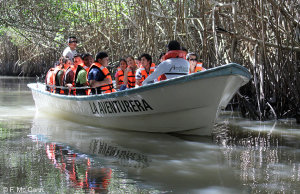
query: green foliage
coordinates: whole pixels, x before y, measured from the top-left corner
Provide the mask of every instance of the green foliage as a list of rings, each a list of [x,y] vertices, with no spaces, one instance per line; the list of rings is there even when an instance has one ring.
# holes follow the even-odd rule
[[[5,35],[3,34],[7,31],[6,26],[5,28],[2,24],[0,27],[0,36]]]
[[[221,0],[217,1],[201,0],[150,0],[144,1],[134,0],[23,0],[0,0],[0,35],[8,35],[12,42],[20,48],[27,51],[17,58],[22,63],[31,58],[33,50],[36,56],[47,56],[52,55],[52,61],[46,61],[50,64],[57,60],[65,46],[65,40],[70,35],[76,35],[80,42],[80,52],[90,52],[94,54],[104,49],[111,54],[112,61],[116,61],[121,57],[128,54],[137,56],[143,52],[147,52],[152,55],[154,59],[158,57],[159,53],[164,52],[166,43],[172,39],[177,39],[190,51],[197,53],[204,62],[204,66],[208,68],[231,62],[243,64],[253,72],[259,80],[254,85],[257,97],[252,99],[265,99],[272,98],[275,89],[281,97],[277,97],[283,102],[276,102],[282,114],[296,111],[288,111],[284,102],[288,102],[293,107],[299,107],[299,75],[298,66],[300,47],[295,35],[299,30],[300,23],[298,17],[300,13],[298,0],[285,1],[281,0],[255,1],[235,1]],[[259,100],[259,106],[264,106],[265,100]],[[35,58],[36,65],[44,58]],[[265,87],[267,92],[260,90]],[[27,63],[32,65],[32,60]],[[258,64],[253,64],[254,60]]]

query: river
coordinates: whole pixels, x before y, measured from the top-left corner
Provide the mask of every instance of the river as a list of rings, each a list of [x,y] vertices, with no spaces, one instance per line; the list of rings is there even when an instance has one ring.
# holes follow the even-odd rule
[[[127,132],[87,126],[58,118],[54,116],[36,112],[31,93],[25,84],[36,81],[31,78],[0,77],[0,168],[0,193],[121,193],[209,193],[300,193],[300,127],[294,119],[262,122],[249,120],[241,118],[237,112],[223,112],[218,119],[211,137],[190,136],[133,132]]]

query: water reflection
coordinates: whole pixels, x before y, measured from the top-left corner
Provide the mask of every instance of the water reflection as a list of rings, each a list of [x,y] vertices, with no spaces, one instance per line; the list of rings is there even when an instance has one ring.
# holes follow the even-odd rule
[[[55,143],[46,143],[46,152],[48,159],[50,159],[53,165],[71,181],[74,187],[78,187],[85,190],[89,189],[97,192],[106,193],[109,185],[112,172],[110,168],[95,168],[91,167],[90,158],[74,152],[63,146],[59,145]]]
[[[300,189],[300,126],[295,124],[295,120],[288,119],[284,120],[263,122],[251,121],[242,118],[235,114],[227,113],[221,115],[220,122],[215,128],[212,138],[205,137],[127,132],[90,127],[70,122],[48,115],[38,115],[33,119],[35,112],[32,96],[26,85],[30,80],[24,79],[0,77],[0,193],[9,187],[25,189],[29,192],[29,188],[46,193],[87,193],[91,192],[100,193],[298,193]]]
[[[250,187],[252,192],[287,192],[287,193],[296,192],[300,190],[298,182],[300,179],[300,133],[299,135],[300,126],[295,124],[295,121],[290,119],[285,120],[262,122],[249,121],[238,118],[230,117],[229,122],[216,127],[217,131],[214,135],[214,141],[219,144],[229,165],[239,170],[239,175],[244,184]]]
[[[106,157],[114,158],[118,161],[120,165],[124,167],[143,168],[149,167],[151,161],[146,155],[133,151],[125,149],[116,145],[113,145],[106,142],[102,139],[92,139],[90,143],[90,145],[89,150],[91,154],[95,154],[100,155]]]
[[[89,127],[84,126],[74,123],[53,118],[40,114],[35,117],[31,131],[32,136],[46,143],[48,148],[55,146],[55,155],[63,154],[65,156],[54,156],[56,164],[60,162],[59,167],[67,170],[62,171],[69,177],[80,177],[80,175],[71,176],[69,172],[75,172],[73,166],[82,169],[81,174],[86,174],[87,177],[76,179],[76,182],[85,182],[89,179],[90,173],[103,171],[111,173],[109,181],[108,192],[115,192],[115,187],[119,188],[122,187],[122,191],[129,189],[146,188],[156,192],[191,193],[195,193],[207,190],[216,192],[226,190],[231,193],[239,193],[242,184],[236,184],[240,181],[234,177],[233,170],[223,163],[222,158],[222,153],[217,145],[213,143],[212,138],[203,138],[194,142],[185,140],[180,137],[164,134],[158,134],[134,132],[128,132]],[[102,185],[104,174],[98,178],[93,178],[95,184]],[[61,161],[67,161],[67,157],[70,160],[69,169],[66,168],[68,164],[61,164]],[[81,188],[87,188],[88,184],[84,184]],[[60,145],[66,146],[60,149]],[[78,156],[84,156],[85,160]],[[70,159],[71,155],[75,159]],[[114,183],[118,182],[118,187]],[[67,150],[64,152],[58,150]],[[76,154],[75,158],[72,154]],[[92,165],[88,165],[89,161]]]

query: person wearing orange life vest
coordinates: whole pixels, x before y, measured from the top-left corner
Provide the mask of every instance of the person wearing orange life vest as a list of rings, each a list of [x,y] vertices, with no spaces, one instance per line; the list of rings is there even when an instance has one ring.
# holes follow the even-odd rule
[[[54,78],[54,85],[57,86],[64,86],[64,84],[63,80],[66,70],[68,69],[72,62],[71,61],[69,58],[63,58],[62,61],[62,65],[61,67],[57,67],[55,71],[54,69],[55,80]],[[60,88],[56,88],[55,93],[62,94],[66,93]]]
[[[189,74],[194,73],[201,71],[207,70],[203,67],[202,68],[202,63],[198,62],[197,61],[197,55],[194,53],[188,53],[187,55],[187,59],[189,62],[190,63]]]
[[[55,68],[50,68],[47,73],[45,77],[46,91],[53,92],[54,84],[54,72]]]
[[[70,65],[66,72],[64,76],[64,86],[68,87],[69,88],[64,90],[65,94],[72,95],[76,95],[76,89],[72,89],[75,85],[75,78],[76,72],[78,68],[79,65],[83,65],[83,62],[81,58],[80,54],[75,54],[73,60],[74,61],[72,65]]]
[[[135,64],[136,64],[138,68],[142,66],[141,64],[141,60],[139,56],[138,58],[135,59]]]
[[[60,89],[55,87],[58,83],[56,80],[56,76],[58,72],[62,69],[63,65],[63,61],[64,57],[63,56],[58,59],[60,60],[56,62],[52,75],[50,79],[52,80],[52,89],[50,89],[50,92],[53,93],[59,93]],[[46,78],[48,77],[47,75]]]
[[[120,90],[123,90],[127,88],[134,88],[135,86],[136,81],[135,77],[136,71],[138,67],[133,56],[128,56],[126,59],[126,60],[128,67],[125,69],[124,74],[124,86],[121,86]]]
[[[79,55],[74,57],[74,64],[76,63],[78,64],[76,72],[74,81],[75,83],[75,87],[82,87],[87,86],[89,85],[87,76],[87,72],[92,64],[93,62],[93,58],[91,54],[89,53],[85,53],[87,54],[82,55],[82,57]],[[76,95],[89,95],[90,89],[76,89]]]
[[[150,74],[154,72],[155,68],[155,64],[153,63],[152,62],[152,57],[148,54],[145,53],[140,56],[141,66],[136,72],[135,79],[136,77],[136,82],[135,87],[137,87],[141,86],[143,82]]]
[[[113,85],[111,75],[108,69],[106,68],[108,65],[109,60],[108,55],[106,52],[99,52],[96,56],[95,62],[92,64],[88,72],[88,78],[90,87],[92,88],[91,93],[94,94],[109,93],[117,91],[113,88]]]
[[[189,71],[189,67],[190,65],[188,61],[186,59],[186,52],[182,51],[180,45],[180,43],[175,40],[169,42],[168,47],[168,51],[163,58],[165,60],[161,63],[159,65],[152,74],[147,77],[143,82],[143,85],[149,84],[155,82],[161,75],[165,75],[166,79],[170,79],[185,75],[187,75]]]
[[[127,63],[125,59],[120,59],[119,66],[117,69],[117,72],[115,73],[116,89],[120,89],[121,87],[124,83],[124,72],[127,67]]]

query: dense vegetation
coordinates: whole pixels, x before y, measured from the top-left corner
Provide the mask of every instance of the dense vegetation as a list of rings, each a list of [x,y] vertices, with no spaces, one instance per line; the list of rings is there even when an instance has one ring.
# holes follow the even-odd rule
[[[212,67],[231,62],[239,63],[249,69],[253,76],[251,82],[243,88],[235,99],[244,114],[254,119],[267,119],[272,118],[295,117],[300,110],[300,86],[299,82],[300,56],[300,5],[298,0],[254,0],[244,1],[222,0],[216,1],[208,0],[78,0],[5,0],[0,2],[0,48],[0,74],[29,75],[43,74],[61,54],[64,47],[66,38],[70,35],[76,35],[80,41],[78,51],[96,53],[101,50],[105,50],[109,52],[112,62],[117,62],[119,58],[129,54],[136,56],[145,52],[150,53],[156,60],[161,52],[165,51],[165,46],[170,39],[177,39],[190,51],[196,52],[202,60],[206,68]]]

